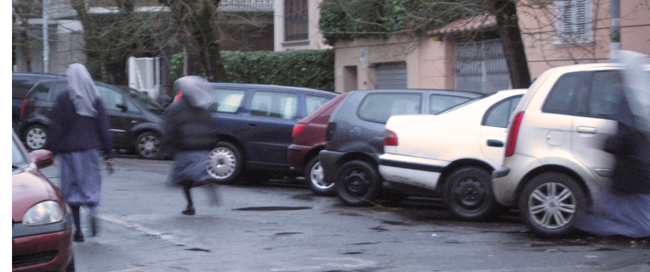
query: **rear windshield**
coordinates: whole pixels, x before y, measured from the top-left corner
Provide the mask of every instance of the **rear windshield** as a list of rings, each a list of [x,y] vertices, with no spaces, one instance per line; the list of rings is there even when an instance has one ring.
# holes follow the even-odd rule
[[[481,100],[490,96],[494,94],[493,92],[493,94],[489,94],[477,97],[473,99],[465,101],[465,102],[459,104],[445,110],[438,113],[438,115],[453,111],[457,109],[473,103],[477,101]]]

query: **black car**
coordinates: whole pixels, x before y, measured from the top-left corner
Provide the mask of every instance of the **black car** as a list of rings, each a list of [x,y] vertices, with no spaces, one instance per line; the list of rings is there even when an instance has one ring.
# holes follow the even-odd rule
[[[111,85],[99,82],[94,83],[100,95],[110,122],[110,129],[115,149],[134,151],[143,158],[157,158],[161,153],[160,138],[162,134],[162,124],[163,120],[160,115],[164,109],[161,105],[144,94],[131,88]],[[39,81],[27,94],[20,119],[18,133],[28,149],[32,150],[36,149],[47,148],[49,144],[48,140],[49,126],[51,122],[50,115],[55,104],[56,96],[67,89],[67,82],[65,78],[57,80]]]
[[[361,90],[353,91],[347,95],[331,116],[327,125],[326,136],[327,143],[324,150],[320,151],[319,156],[326,183],[335,183],[336,194],[341,201],[348,205],[363,205],[368,203],[381,195],[383,181],[378,171],[379,155],[383,154],[383,145],[385,124],[392,115],[417,114],[437,114],[451,107],[482,95],[478,93],[446,90],[404,89],[406,90]],[[401,192],[404,188],[395,188],[386,191],[384,197],[393,200],[398,200],[406,195]],[[407,195],[415,195],[410,191]]]
[[[212,89],[213,105],[211,109],[213,117],[217,119],[220,127],[220,144],[209,154],[211,162],[207,172],[220,183],[232,183],[238,180],[241,174],[246,173],[245,178],[250,182],[259,182],[266,181],[274,175],[297,176],[302,173],[291,167],[287,157],[287,148],[292,142],[292,130],[297,121],[312,113],[337,95],[336,93],[304,88],[267,85],[224,83],[211,83]]]
[[[19,122],[20,112],[28,92],[37,82],[44,80],[48,80],[64,78],[66,76],[50,74],[26,73],[12,73],[12,126],[16,126]]]

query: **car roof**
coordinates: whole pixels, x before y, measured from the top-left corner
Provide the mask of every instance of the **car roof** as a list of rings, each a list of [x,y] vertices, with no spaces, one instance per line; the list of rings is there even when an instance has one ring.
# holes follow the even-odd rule
[[[395,92],[418,91],[429,91],[438,94],[443,94],[456,95],[460,94],[462,96],[475,97],[479,96],[484,95],[483,93],[461,90],[438,89],[370,89],[366,90],[354,90],[349,92],[354,93],[363,93],[386,92]]]
[[[330,94],[337,95],[337,93],[326,91],[314,89],[303,87],[299,87],[276,85],[255,84],[241,83],[212,83],[211,81],[210,86],[214,87],[235,88],[257,89],[260,90],[291,90],[303,92],[308,92],[322,94]]]
[[[12,72],[12,77],[15,76],[28,77],[32,77],[51,78],[55,79],[53,78],[65,77],[65,75],[53,74],[35,73],[17,72]]]

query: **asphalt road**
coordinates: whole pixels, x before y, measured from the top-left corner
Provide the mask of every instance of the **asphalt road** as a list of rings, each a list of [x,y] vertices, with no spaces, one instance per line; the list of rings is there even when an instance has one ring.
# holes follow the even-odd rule
[[[298,180],[273,180],[261,185],[238,184],[219,187],[221,206],[211,206],[202,188],[193,189],[196,209],[196,216],[185,216],[180,213],[186,206],[180,189],[165,186],[172,161],[143,160],[131,157],[116,158],[115,174],[104,175],[102,199],[99,209],[99,235],[95,237],[86,236],[86,241],[73,245],[77,271],[332,271],[650,271],[650,252],[648,244],[640,240],[618,238],[602,239],[583,234],[556,240],[544,240],[531,235],[514,212],[487,222],[463,222],[454,220],[438,201],[427,199],[410,199],[396,206],[388,207],[379,205],[357,208],[343,206],[336,198],[315,196]],[[42,170],[55,183],[59,182],[58,165]]]

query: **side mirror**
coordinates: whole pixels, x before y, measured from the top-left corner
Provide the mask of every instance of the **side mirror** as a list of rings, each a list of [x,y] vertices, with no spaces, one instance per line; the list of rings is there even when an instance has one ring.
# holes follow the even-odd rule
[[[53,159],[54,157],[52,152],[48,150],[41,149],[39,150],[35,150],[29,153],[32,158],[33,158],[35,163],[38,168],[44,168],[48,167],[52,165],[54,160]]]
[[[126,112],[128,108],[127,107],[125,104],[116,104],[116,107],[121,109],[122,112]]]

